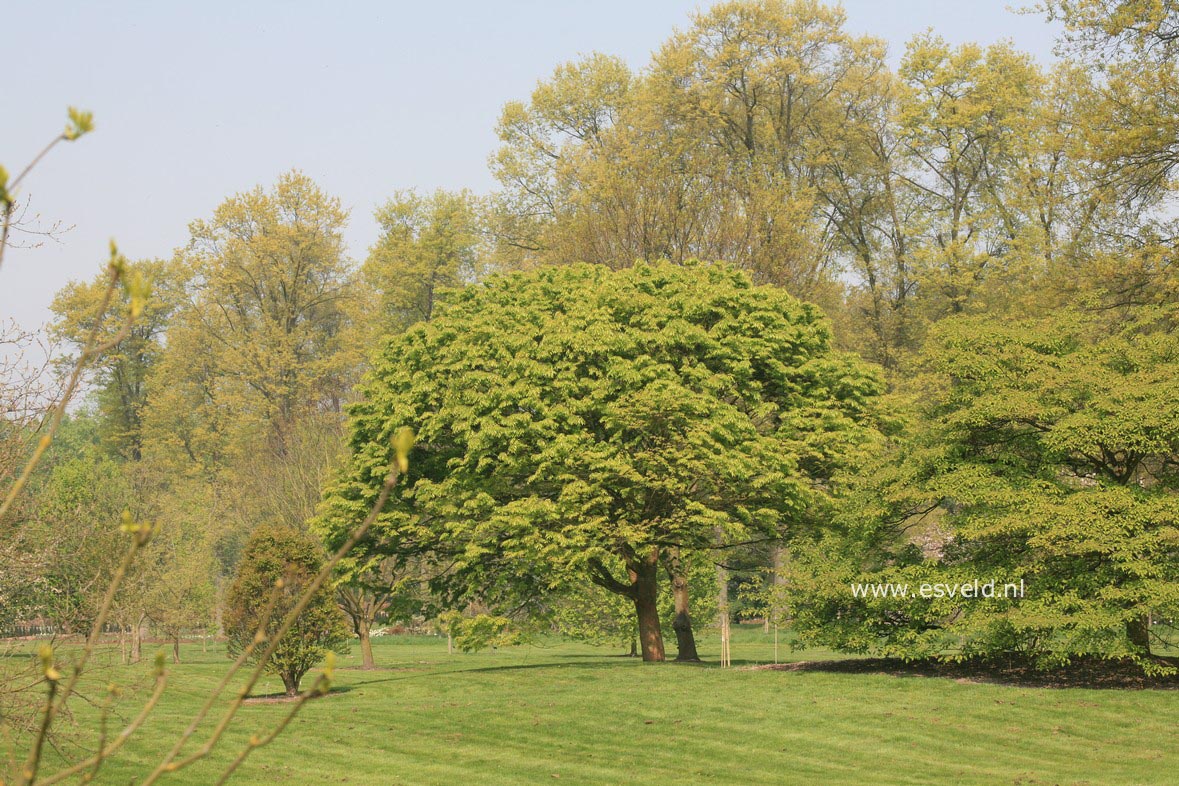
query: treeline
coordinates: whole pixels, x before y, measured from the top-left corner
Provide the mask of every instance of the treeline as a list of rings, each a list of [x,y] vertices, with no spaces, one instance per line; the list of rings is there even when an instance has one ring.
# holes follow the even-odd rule
[[[1018,651],[1046,662],[1080,654],[1147,657],[1179,609],[1179,283],[1173,198],[1179,161],[1179,7],[1142,0],[1052,0],[1040,11],[1065,23],[1061,60],[1048,68],[1008,44],[952,46],[931,33],[909,41],[897,70],[888,67],[884,42],[846,32],[842,11],[813,2],[727,2],[697,15],[639,71],[600,53],[560,66],[526,100],[505,105],[491,167],[501,186],[494,194],[399,192],[376,213],[382,233],[361,265],[345,254],[341,204],[297,171],[226,202],[190,227],[190,239],[172,258],[139,265],[155,288],[149,307],[94,373],[91,409],[75,414],[28,504],[5,523],[4,553],[28,568],[0,574],[0,624],[41,619],[77,630],[117,557],[110,525],[125,510],[165,526],[120,602],[117,622],[136,637],[148,623],[174,637],[195,626],[216,629],[222,594],[250,534],[262,523],[304,529],[315,518],[323,489],[354,466],[345,441],[347,403],[381,348],[490,275],[585,263],[623,270],[638,261],[721,261],[824,310],[835,348],[879,365],[889,393],[873,397],[871,450],[849,444],[822,472],[799,471],[812,488],[805,516],[781,518],[742,548],[681,528],[657,534],[675,564],[656,585],[666,623],[683,632],[691,597],[697,621],[730,600],[794,625],[807,637],[839,648],[914,656]],[[603,581],[575,588],[525,587],[532,594],[467,591],[440,598],[428,589],[449,566],[434,550],[397,548],[393,532],[343,571],[340,600],[360,634],[384,616],[432,618],[450,609],[448,628],[477,642],[510,635],[522,620],[629,644],[635,634],[631,607]],[[1029,598],[970,602],[853,598],[850,583],[973,580],[1026,581]],[[55,334],[66,346],[84,346],[100,284],[67,286],[54,301]],[[29,431],[13,424],[4,438],[24,441]],[[351,454],[365,450],[354,429]]]

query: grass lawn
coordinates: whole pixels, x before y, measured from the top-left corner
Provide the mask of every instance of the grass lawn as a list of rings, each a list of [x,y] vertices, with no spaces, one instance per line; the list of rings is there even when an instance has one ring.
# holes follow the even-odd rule
[[[922,677],[735,669],[669,664],[647,666],[606,649],[568,643],[448,656],[444,639],[392,637],[376,641],[380,672],[341,668],[333,695],[310,702],[282,736],[250,757],[231,782],[263,784],[518,784],[562,782],[584,784],[1179,784],[1179,691],[1025,688]],[[156,759],[183,727],[227,666],[220,654],[186,645],[183,664],[171,667],[169,691],[145,730],[104,768],[97,782],[126,784]],[[267,730],[288,705],[257,703],[245,707],[216,755],[163,782],[211,784],[250,733]],[[755,629],[738,630],[733,646],[734,664],[772,660],[772,638]],[[149,665],[104,669],[100,679],[146,683]],[[832,657],[818,652],[792,652],[782,647],[784,661]],[[704,634],[702,657],[716,658],[716,636]],[[282,684],[270,677],[259,692],[280,692]],[[341,662],[346,667],[356,663],[356,652]]]

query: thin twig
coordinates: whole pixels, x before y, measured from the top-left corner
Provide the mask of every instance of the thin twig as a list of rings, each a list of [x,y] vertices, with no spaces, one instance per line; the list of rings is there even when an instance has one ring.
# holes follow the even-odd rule
[[[68,405],[74,394],[89,360],[107,351],[122,340],[129,333],[133,319],[130,314],[120,330],[111,340],[98,344],[98,335],[102,322],[122,276],[123,266],[113,259],[108,268],[110,277],[95,316],[95,323],[88,335],[85,348],[74,365],[67,385],[52,415],[49,429],[39,440],[37,446],[21,474],[9,490],[0,506],[0,522],[25,486],[51,444],[54,437],[59,429]]]
[[[138,551],[148,542],[151,531],[148,527],[134,532],[131,545],[111,580],[80,657],[74,665],[70,677],[58,694],[57,686],[59,681],[48,674],[50,697],[56,696],[47,703],[40,727],[17,786],[30,786],[34,783],[42,754],[44,741],[56,717],[64,708],[77,685],[88,661],[95,651],[102,628],[105,623],[115,596]],[[50,662],[46,668],[50,673],[53,668]]]
[[[172,764],[186,743],[195,733],[233,678],[247,662],[257,645],[266,640],[265,629],[269,622],[278,599],[281,586],[276,586],[272,590],[267,603],[260,617],[260,622],[251,641],[243,650],[184,731],[177,740],[173,747],[144,783],[149,784],[162,773],[169,771]]]
[[[382,511],[400,475],[396,461],[391,468],[374,504],[363,522],[353,530],[349,537],[324,564],[312,582],[304,589],[294,607],[288,612],[279,628],[269,639],[267,647],[258,660],[257,664],[216,727],[201,748],[183,759],[176,760],[181,741],[143,782],[141,786],[149,786],[154,783],[165,773],[174,772],[208,756],[218,743],[247,696],[260,678],[278,645],[319,589],[332,574],[337,564],[367,532]]]
[[[293,707],[271,731],[270,733],[263,737],[252,736],[247,744],[233,761],[226,769],[216,783],[220,786],[228,781],[233,773],[246,759],[253,751],[270,743],[287,727],[307,701],[316,696],[326,694],[331,681],[326,674],[321,674],[316,680],[312,687],[303,693]]]
[[[40,781],[41,786],[50,786],[77,774],[90,767],[94,768],[86,777],[87,781],[93,778],[102,762],[120,748],[144,723],[163,695],[167,682],[167,677],[162,661],[158,664],[156,682],[153,692],[136,717],[112,740],[110,744],[88,759],[77,763],[69,768]]]
[[[38,732],[34,738],[33,747],[30,753],[29,759],[20,775],[26,783],[32,783],[36,776],[36,768],[40,760],[45,739],[51,726],[53,714],[52,712],[58,687],[58,679],[50,679],[48,688],[45,707]]]
[[[4,208],[4,214],[0,228],[0,265],[2,265],[5,248],[7,247],[11,224],[11,219],[16,203],[16,190],[24,178],[57,144],[68,139],[67,135],[63,133],[56,137],[39,153],[33,159],[7,187],[8,198]]]

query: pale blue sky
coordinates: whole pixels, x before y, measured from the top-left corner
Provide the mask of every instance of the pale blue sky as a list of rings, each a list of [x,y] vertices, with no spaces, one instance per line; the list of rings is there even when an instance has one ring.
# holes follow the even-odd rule
[[[6,72],[0,84],[0,163],[18,170],[62,125],[67,104],[94,110],[99,130],[79,143],[58,149],[28,180],[25,192],[46,223],[59,220],[75,229],[39,249],[10,249],[0,272],[0,319],[13,317],[28,328],[45,322],[53,293],[70,279],[91,278],[100,268],[111,236],[131,258],[168,255],[187,240],[187,222],[207,215],[226,197],[299,167],[350,208],[349,252],[360,259],[376,237],[372,210],[398,187],[492,189],[486,161],[496,145],[493,128],[503,102],[525,97],[557,64],[594,50],[614,54],[641,68],[655,49],[703,3],[668,0],[393,2],[314,2],[238,0],[234,2],[0,0]],[[886,38],[895,57],[912,35],[930,27],[953,42],[1010,40],[1043,60],[1050,59],[1054,30],[1039,17],[1016,15],[1003,0],[846,0],[849,29]]]

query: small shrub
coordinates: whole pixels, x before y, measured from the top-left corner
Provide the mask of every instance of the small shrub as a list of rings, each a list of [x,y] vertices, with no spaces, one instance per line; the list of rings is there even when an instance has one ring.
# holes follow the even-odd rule
[[[235,657],[247,647],[264,620],[267,636],[273,634],[322,566],[323,558],[319,544],[306,535],[288,527],[265,525],[254,531],[247,543],[236,575],[226,597],[225,622],[231,656]],[[351,633],[346,618],[336,605],[332,588],[326,585],[317,591],[306,608],[280,642],[266,668],[281,678],[288,696],[297,694],[302,677],[325,658],[329,651],[346,652]],[[274,592],[279,593],[274,607],[267,617],[267,607]],[[280,579],[283,586],[275,590]]]

